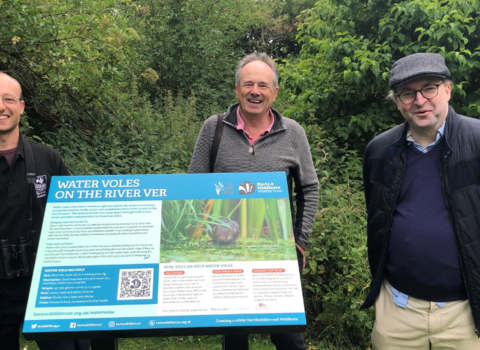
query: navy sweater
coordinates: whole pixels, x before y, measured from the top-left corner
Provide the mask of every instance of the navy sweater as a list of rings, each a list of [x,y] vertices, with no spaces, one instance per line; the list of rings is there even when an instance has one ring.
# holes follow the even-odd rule
[[[466,293],[461,272],[452,228],[443,194],[440,176],[440,162],[443,140],[427,153],[423,153],[410,144],[407,148],[406,155],[406,171],[397,201],[390,233],[386,268],[387,272],[386,276],[390,284],[399,291],[413,297],[429,301],[444,302],[467,299]]]

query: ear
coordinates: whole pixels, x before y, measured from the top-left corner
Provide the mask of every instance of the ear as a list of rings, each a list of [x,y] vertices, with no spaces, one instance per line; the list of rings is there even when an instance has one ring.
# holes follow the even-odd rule
[[[21,106],[20,111],[20,115],[22,115],[24,111],[25,106],[25,102],[23,100],[21,101],[20,102]]]
[[[398,109],[400,110],[400,106],[401,102],[400,102],[398,97],[395,95],[394,96],[394,100],[396,104]]]
[[[444,85],[446,94],[446,98],[447,102],[450,100],[451,96],[451,84],[449,82],[445,82]]]
[[[272,103],[275,101],[277,94],[279,90],[279,86],[277,86],[274,90],[273,96]]]
[[[239,97],[239,89],[235,83],[235,90],[237,101]]]

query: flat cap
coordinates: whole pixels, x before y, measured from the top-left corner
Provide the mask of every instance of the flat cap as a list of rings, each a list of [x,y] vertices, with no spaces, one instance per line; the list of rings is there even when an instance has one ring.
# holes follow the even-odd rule
[[[393,65],[391,71],[391,76],[389,82],[390,89],[395,89],[401,85],[420,77],[429,76],[438,77],[444,79],[450,78],[450,73],[441,54],[429,53],[416,53],[397,60]]]

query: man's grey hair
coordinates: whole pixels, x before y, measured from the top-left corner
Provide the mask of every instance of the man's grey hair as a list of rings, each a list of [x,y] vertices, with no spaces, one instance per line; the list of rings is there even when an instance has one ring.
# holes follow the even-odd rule
[[[395,102],[396,92],[397,92],[397,88],[393,89],[391,89],[388,93],[386,97],[387,100],[391,100]],[[445,79],[444,78],[443,83],[449,83],[450,85],[454,85],[453,81],[449,79]],[[439,79],[441,79],[440,77]]]
[[[278,85],[279,73],[278,69],[275,63],[272,58],[265,53],[251,53],[243,58],[239,63],[237,67],[236,74],[236,86],[238,87],[240,84],[240,72],[243,67],[249,63],[256,61],[261,61],[268,65],[272,70],[274,74],[273,88],[275,89]]]

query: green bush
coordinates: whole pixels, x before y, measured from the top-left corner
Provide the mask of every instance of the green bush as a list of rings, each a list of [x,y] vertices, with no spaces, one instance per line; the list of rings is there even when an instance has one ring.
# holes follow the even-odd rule
[[[308,331],[310,336],[336,348],[363,348],[368,347],[371,329],[373,324],[373,310],[359,310],[369,288],[370,276],[366,245],[366,216],[362,182],[361,158],[354,151],[348,150],[348,145],[338,146],[332,138],[328,138],[317,125],[305,127],[312,147],[312,153],[320,184],[320,196],[319,209],[314,228],[307,251],[307,265],[304,275],[305,298],[307,315],[309,323]]]
[[[136,132],[135,117],[136,106],[132,97],[132,88],[136,77],[147,68],[138,58],[136,47],[140,38],[137,32],[130,25],[129,18],[137,11],[130,0],[76,1],[46,0],[39,1],[29,0],[12,0],[3,2],[0,7],[0,19],[3,25],[0,29],[0,70],[5,71],[17,78],[22,86],[26,104],[26,112],[30,117],[31,124],[39,133],[55,124],[67,125],[74,132],[89,135],[98,128],[103,128],[114,123]]]
[[[306,12],[297,37],[302,46],[300,57],[287,61],[282,68],[282,84],[289,93],[292,106],[285,114],[299,120],[317,123],[332,135],[348,141],[360,150],[375,135],[404,120],[394,104],[385,101],[391,65],[400,58],[416,52],[432,52],[441,54],[450,68],[455,85],[451,102],[458,112],[474,117],[480,116],[480,82],[478,78],[480,71],[480,35],[478,29],[480,22],[480,2],[468,0],[410,0],[406,1],[384,0],[361,1],[357,0],[319,0],[312,9]]]
[[[151,106],[146,101],[144,107],[140,110],[143,117],[137,121],[140,132],[136,133],[115,125],[102,125],[91,135],[85,135],[66,125],[58,126],[33,138],[44,142],[59,151],[71,173],[75,175],[105,175],[128,174],[181,173],[185,173],[188,168],[197,136],[202,124],[196,114],[196,100],[193,96],[187,99],[180,97],[175,99],[168,94],[166,106],[161,109]],[[23,131],[29,130],[24,126]]]

